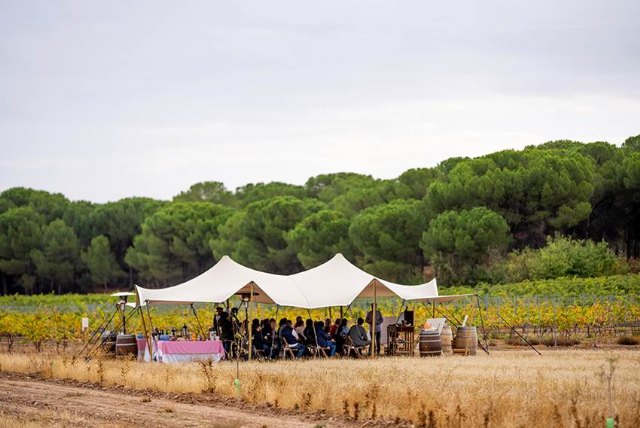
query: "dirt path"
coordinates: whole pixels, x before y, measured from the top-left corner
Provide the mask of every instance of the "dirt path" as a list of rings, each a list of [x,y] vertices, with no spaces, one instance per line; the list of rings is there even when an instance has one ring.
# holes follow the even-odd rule
[[[273,415],[251,409],[247,411],[220,403],[208,404],[186,404],[159,397],[147,397],[121,392],[89,388],[23,378],[0,376],[0,416],[5,420],[0,420],[0,426],[11,426],[18,422],[25,426],[66,426],[83,427],[112,426],[171,427],[197,427],[201,426],[214,427],[311,427],[319,425],[327,427],[338,427],[353,426],[340,421],[308,419],[297,415]]]

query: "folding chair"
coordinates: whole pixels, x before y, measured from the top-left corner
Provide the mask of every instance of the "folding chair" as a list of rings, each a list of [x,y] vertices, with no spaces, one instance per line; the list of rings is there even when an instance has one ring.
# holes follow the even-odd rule
[[[293,351],[294,348],[293,348],[289,345],[284,337],[282,338],[281,338],[283,345],[283,354],[285,359],[287,357],[287,353],[289,355],[291,359],[295,359],[295,355]]]
[[[345,355],[346,356],[350,356],[352,351],[354,352],[355,357],[363,357],[363,352],[367,348],[363,346],[355,346],[351,338],[351,337],[348,336],[345,340],[344,346],[343,347],[343,351]]]

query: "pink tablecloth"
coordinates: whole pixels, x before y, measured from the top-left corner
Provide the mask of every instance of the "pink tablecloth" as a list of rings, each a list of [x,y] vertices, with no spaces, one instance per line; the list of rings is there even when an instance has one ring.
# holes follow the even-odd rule
[[[157,350],[162,352],[164,354],[205,354],[224,353],[224,349],[221,341],[157,341]]]
[[[137,357],[138,361],[144,361],[148,362],[150,360],[149,355],[149,351],[147,346],[147,342],[145,338],[136,338],[138,352]]]
[[[156,341],[155,354],[159,361],[166,362],[178,362],[193,361],[205,359],[211,359],[217,362],[224,357],[224,349],[221,341]]]

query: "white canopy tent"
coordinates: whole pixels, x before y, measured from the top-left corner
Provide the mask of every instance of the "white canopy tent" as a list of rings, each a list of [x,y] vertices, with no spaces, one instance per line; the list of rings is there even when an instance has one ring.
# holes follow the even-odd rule
[[[351,263],[341,254],[336,254],[332,259],[317,267],[289,276],[266,273],[246,267],[225,256],[214,266],[200,275],[188,281],[174,286],[161,289],[148,289],[136,285],[139,304],[181,303],[188,304],[199,302],[215,303],[224,301],[236,294],[245,293],[250,294],[253,288],[252,302],[274,304],[309,309],[337,306],[348,306],[357,298],[390,297],[397,296],[404,300],[421,300],[439,297],[436,280],[418,285],[402,285],[380,279],[360,269]]]
[[[287,276],[272,274],[254,270],[237,263],[227,256],[223,256],[218,263],[200,275],[183,283],[174,286],[161,289],[148,289],[136,285],[136,290],[140,304],[151,303],[183,303],[187,304],[199,302],[212,303],[223,302],[235,294],[244,293],[250,294],[253,288],[252,302],[267,303],[285,306],[296,306],[307,307],[308,303],[304,295],[297,285]]]
[[[135,286],[139,305],[170,303],[179,304],[190,304],[197,318],[193,303],[217,303],[222,302],[237,294],[246,294],[251,302],[272,304],[309,309],[313,309],[336,306],[349,306],[357,298],[373,298],[375,310],[377,297],[399,297],[404,301],[412,300],[427,301],[449,301],[467,296],[439,296],[435,278],[429,282],[417,285],[402,285],[380,279],[360,269],[348,261],[343,255],[338,253],[332,259],[321,265],[303,272],[287,276],[258,271],[244,266],[234,261],[229,256],[223,256],[218,263],[197,277],[177,285],[161,289],[151,289]]]
[[[348,261],[342,254],[338,253],[331,259],[325,263],[314,268],[289,276],[306,297],[309,305],[309,309],[337,306],[348,306],[357,298],[374,298],[374,293],[378,297],[399,297],[405,300],[424,299],[438,296],[436,280],[434,279],[427,283],[416,285],[401,285],[380,279],[360,269]]]

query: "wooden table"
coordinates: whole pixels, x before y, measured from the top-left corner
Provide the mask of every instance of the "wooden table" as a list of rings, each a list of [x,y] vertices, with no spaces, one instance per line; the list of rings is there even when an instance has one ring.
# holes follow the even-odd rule
[[[391,355],[413,355],[415,343],[414,336],[414,327],[412,326],[389,325],[387,328],[387,343],[386,354]]]

